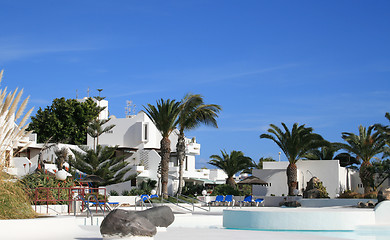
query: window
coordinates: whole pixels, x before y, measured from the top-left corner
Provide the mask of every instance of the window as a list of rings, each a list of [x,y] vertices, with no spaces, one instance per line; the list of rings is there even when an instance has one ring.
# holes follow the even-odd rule
[[[143,123],[142,128],[142,140],[143,142],[147,142],[148,140],[148,123]]]

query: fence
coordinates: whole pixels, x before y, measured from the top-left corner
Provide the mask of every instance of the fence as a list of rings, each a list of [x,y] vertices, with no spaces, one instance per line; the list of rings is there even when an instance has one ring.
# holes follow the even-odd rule
[[[99,202],[107,202],[106,188],[84,188],[76,187],[78,188],[66,187],[54,187],[50,188],[46,187],[38,187],[40,188],[35,188],[34,193],[34,198],[33,202],[35,203],[35,212],[37,209],[37,205],[46,205],[47,209],[47,214],[49,209],[49,203],[54,205],[59,204],[64,204],[68,205],[68,214],[71,214],[71,209],[75,209],[73,207],[74,196],[75,197],[79,195],[83,197],[76,200],[81,202],[81,211],[83,211],[85,207],[85,203],[84,199],[86,199],[90,194],[94,194],[103,197],[99,199]],[[98,203],[96,205],[96,212],[97,208]]]

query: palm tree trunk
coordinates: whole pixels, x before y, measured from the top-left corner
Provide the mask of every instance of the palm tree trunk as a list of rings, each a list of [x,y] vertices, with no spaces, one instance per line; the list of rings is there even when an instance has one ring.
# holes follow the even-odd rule
[[[235,187],[236,185],[236,183],[233,177],[234,176],[231,176],[226,179],[226,184],[231,185],[229,186]]]
[[[164,137],[161,141],[160,143],[161,145],[161,150],[160,154],[161,158],[161,176],[162,190],[163,196],[164,198],[168,198],[168,175],[169,171],[170,151],[171,153],[170,145],[170,141],[168,137]]]
[[[177,158],[179,163],[179,183],[178,194],[181,194],[183,186],[184,186],[183,175],[183,168],[185,157],[185,143],[184,132],[180,132],[180,133],[178,137],[178,141],[176,147],[177,154]]]
[[[293,194],[294,196],[294,191],[297,187],[297,167],[295,163],[291,162],[290,163],[289,165],[288,165],[286,173],[287,173],[287,177],[288,191],[288,195],[292,196]]]
[[[371,190],[373,179],[373,176],[371,171],[372,164],[368,161],[363,161],[359,171],[359,176],[362,182],[364,189],[364,194],[368,194]]]

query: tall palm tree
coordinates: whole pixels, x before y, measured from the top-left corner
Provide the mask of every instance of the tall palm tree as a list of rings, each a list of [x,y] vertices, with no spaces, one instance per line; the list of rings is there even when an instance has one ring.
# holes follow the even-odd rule
[[[99,136],[109,131],[115,127],[115,125],[114,124],[108,125],[103,128],[103,125],[107,123],[111,119],[101,119],[103,120],[97,119],[93,119],[95,120],[92,120],[87,129],[87,134],[91,136],[94,140],[93,147],[93,149],[96,149],[96,145],[99,145]]]
[[[284,129],[284,133],[278,126],[271,124],[270,125],[271,128],[267,129],[269,134],[261,134],[259,138],[264,138],[269,139],[273,141],[279,146],[286,156],[289,162],[286,173],[287,173],[288,195],[294,195],[294,190],[297,189],[297,169],[296,162],[305,155],[309,151],[323,146],[327,146],[330,144],[326,141],[318,134],[313,133],[313,129],[304,125],[298,125],[298,123],[294,123],[291,132],[288,128],[284,123],[281,123]]]
[[[250,157],[244,156],[243,152],[233,150],[229,155],[225,150],[221,150],[221,156],[219,155],[214,155],[210,156],[211,160],[208,163],[217,167],[223,170],[228,176],[226,180],[226,184],[228,184],[234,187],[236,183],[233,177],[235,174],[252,166],[252,160]]]
[[[355,135],[354,133],[343,132],[342,137],[348,144],[340,143],[339,144],[340,147],[356,155],[356,158],[362,161],[360,168],[359,175],[361,179],[364,189],[365,194],[369,193],[373,184],[373,175],[371,171],[372,165],[370,161],[376,155],[381,153],[384,151],[385,143],[385,139],[379,131],[375,131],[375,126],[370,126],[366,128],[360,125],[359,128],[359,135]]]
[[[144,106],[146,113],[155,125],[161,134],[162,138],[160,142],[161,170],[161,180],[163,197],[167,197],[168,191],[168,173],[169,169],[170,153],[171,153],[169,136],[176,127],[177,123],[177,118],[180,111],[180,103],[170,99],[166,100],[162,99],[156,102],[156,106],[150,104],[146,107]]]
[[[204,104],[203,96],[198,94],[195,95],[191,94],[187,94],[181,102],[179,116],[177,121],[178,125],[179,132],[178,141],[176,146],[177,156],[179,164],[179,186],[178,193],[181,194],[182,188],[184,184],[183,177],[183,168],[185,157],[185,138],[184,131],[194,129],[201,124],[209,125],[213,127],[218,127],[216,119],[221,108],[219,105],[213,104]]]
[[[382,157],[389,157],[390,155],[390,126],[387,125],[387,126],[380,124],[375,124],[375,129],[377,129],[382,135],[385,140],[387,146],[385,147],[384,156]],[[390,114],[388,111],[385,115],[385,116],[388,120],[390,123]]]

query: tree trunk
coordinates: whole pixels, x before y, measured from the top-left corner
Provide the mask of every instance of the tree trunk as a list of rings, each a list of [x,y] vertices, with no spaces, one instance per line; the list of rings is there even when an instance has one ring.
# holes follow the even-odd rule
[[[236,183],[233,177],[234,176],[231,176],[226,179],[226,184],[231,185],[229,186],[235,187],[236,185]]]
[[[160,141],[161,150],[160,152],[161,160],[161,175],[162,193],[164,198],[168,198],[168,175],[169,171],[170,151],[171,153],[170,145],[170,141],[168,137],[164,138]]]
[[[179,136],[178,137],[178,141],[176,147],[177,154],[177,158],[179,163],[179,181],[178,194],[180,194],[182,193],[182,189],[184,185],[183,176],[183,168],[185,157],[185,143],[184,132],[180,132]]]
[[[372,165],[369,161],[364,161],[361,166],[359,172],[359,176],[363,185],[364,189],[364,194],[368,194],[371,190],[372,185],[373,181],[373,175],[371,171]]]
[[[290,162],[290,164],[288,165],[286,173],[287,173],[287,177],[288,191],[288,195],[292,196],[293,194],[294,196],[294,190],[297,189],[297,167],[295,163]]]

